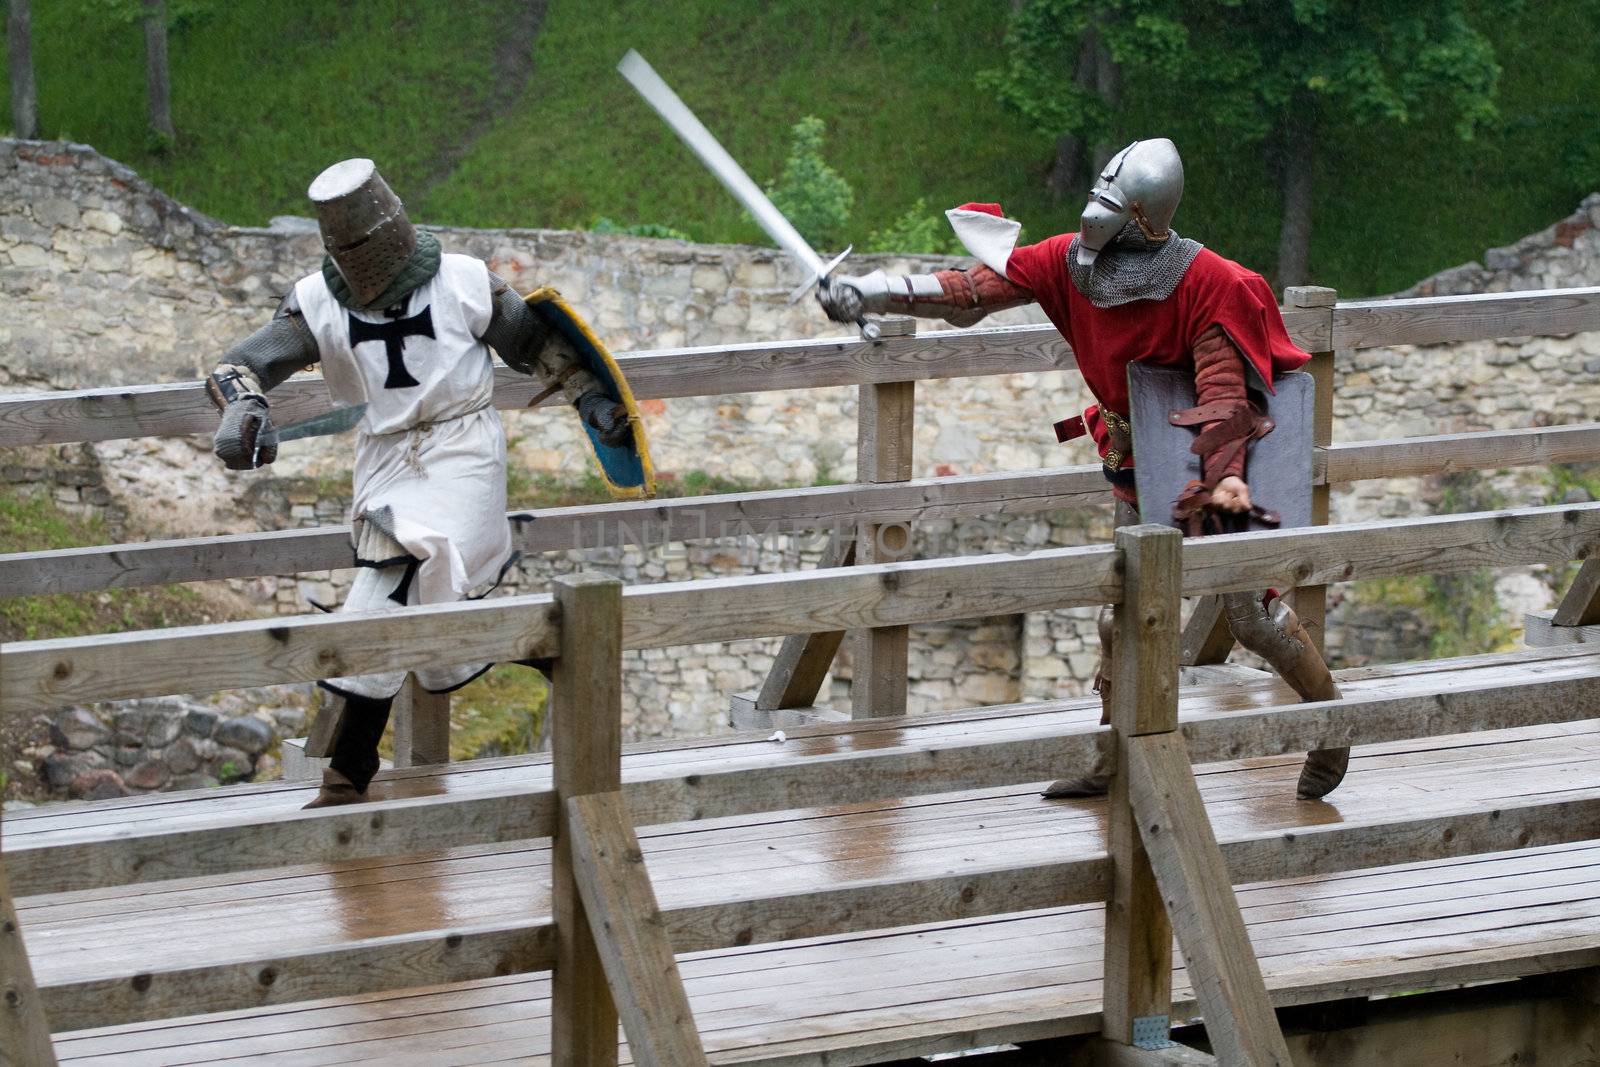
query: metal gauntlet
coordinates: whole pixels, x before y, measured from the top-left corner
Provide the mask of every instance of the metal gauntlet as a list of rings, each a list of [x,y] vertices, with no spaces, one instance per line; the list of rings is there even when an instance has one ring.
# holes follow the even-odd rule
[[[859,294],[862,311],[880,314],[902,314],[930,318],[939,318],[958,326],[972,325],[983,318],[986,312],[982,307],[960,308],[954,305],[937,276],[932,274],[889,275],[880,269],[863,276],[837,276],[830,281],[833,286],[849,286]]]

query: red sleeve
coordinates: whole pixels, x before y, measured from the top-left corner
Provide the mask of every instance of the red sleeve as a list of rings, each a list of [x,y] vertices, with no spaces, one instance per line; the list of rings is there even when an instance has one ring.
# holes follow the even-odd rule
[[[1260,275],[1219,256],[1203,251],[1191,267],[1195,287],[1188,325],[1188,341],[1191,348],[1208,328],[1220,327],[1270,390],[1276,375],[1298,369],[1310,360],[1310,356],[1290,339],[1271,289]]]
[[[1060,284],[1060,276],[1066,269],[1065,255],[1073,234],[1061,234],[1032,245],[1017,247],[1011,253],[1006,264],[1005,276],[1011,282],[1032,292],[1050,289]]]

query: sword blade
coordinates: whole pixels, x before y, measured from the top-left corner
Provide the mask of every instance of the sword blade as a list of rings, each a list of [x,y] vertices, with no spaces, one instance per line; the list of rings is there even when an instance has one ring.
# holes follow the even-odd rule
[[[279,427],[280,442],[338,434],[353,428],[360,422],[366,409],[365,403],[337,408],[328,412]]]
[[[805,267],[814,280],[825,277],[825,265],[821,258],[716,139],[638,52],[630,49],[616,68],[663,119],[775,242]]]

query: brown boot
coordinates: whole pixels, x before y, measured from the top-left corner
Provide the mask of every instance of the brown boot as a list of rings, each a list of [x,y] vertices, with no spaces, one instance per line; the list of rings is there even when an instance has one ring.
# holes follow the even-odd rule
[[[1100,756],[1087,774],[1060,779],[1047,786],[1040,796],[1047,799],[1076,798],[1103,796],[1109,792],[1112,768],[1107,764],[1105,756]],[[1103,607],[1099,621],[1099,630],[1102,650],[1094,682],[1094,691],[1100,696],[1102,707],[1101,725],[1110,724],[1112,677],[1111,657],[1114,652],[1114,617],[1110,607]]]
[[[328,767],[323,773],[322,782],[317,796],[303,808],[310,809],[351,804],[363,802],[367,799],[365,790],[359,790],[346,776]]]

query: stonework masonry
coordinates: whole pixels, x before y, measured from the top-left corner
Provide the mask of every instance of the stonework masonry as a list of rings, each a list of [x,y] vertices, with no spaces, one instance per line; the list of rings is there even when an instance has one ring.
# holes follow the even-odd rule
[[[321,260],[314,226],[306,219],[277,219],[270,228],[229,227],[178,204],[129,169],[80,144],[0,141],[0,385],[11,391],[190,381],[208,370],[228,343],[261,325],[293,283]],[[437,227],[444,249],[476,255],[523,289],[556,286],[618,351],[754,342],[842,333],[808,302],[786,303],[798,273],[776,250],[537,230],[479,230]],[[1600,333],[1566,337],[1360,351],[1338,360],[1335,439],[1350,440],[1589,421],[1600,411]],[[292,443],[274,468],[241,476],[222,471],[203,440],[110,442],[70,452],[67,469],[100,471],[100,478],[76,485],[71,507],[102,508],[142,536],[196,535],[344,521],[348,438]],[[647,402],[644,410],[660,468],[780,485],[849,478],[855,470],[855,390],[832,388]],[[1092,611],[1071,611],[917,629],[913,641],[911,703],[914,710],[1078,694],[1093,675],[1096,642]],[[1089,402],[1075,373],[1046,373],[919,383],[915,474],[928,477],[1090,462],[1088,448],[1056,445],[1049,425]],[[721,725],[730,693],[757,685],[776,647],[771,641],[630,654],[628,694],[631,737],[707,732]],[[1420,283],[1410,296],[1590,285],[1600,280],[1599,193],[1549,229]],[[785,538],[758,547],[718,544],[565,553],[524,563],[511,588],[542,589],[552,574],[583,567],[609,571],[636,582],[813,566],[819,551]],[[587,464],[571,412],[547,410],[506,415],[514,466],[578,476]],[[1413,479],[1344,487],[1333,498],[1337,521],[1430,513],[1453,503],[1445,485]],[[1335,651],[1355,632],[1350,659],[1385,658],[1411,650],[1386,612],[1355,601],[1334,612],[1328,637]],[[1007,527],[1013,550],[1108,538],[1108,508],[1092,506]],[[272,579],[237,586],[264,611],[297,612],[339,599],[346,577],[337,573]],[[1483,488],[1508,503],[1544,503],[1549,481],[1540,472],[1492,473]],[[941,257],[862,256],[851,269],[930,270],[956,262]],[[1502,579],[1521,607],[1547,603],[1549,588],[1523,573]],[[0,457],[8,482],[61,486],[43,466]],[[831,698],[847,704],[849,656],[837,668]],[[1033,308],[998,316],[996,322],[1043,321]]]

